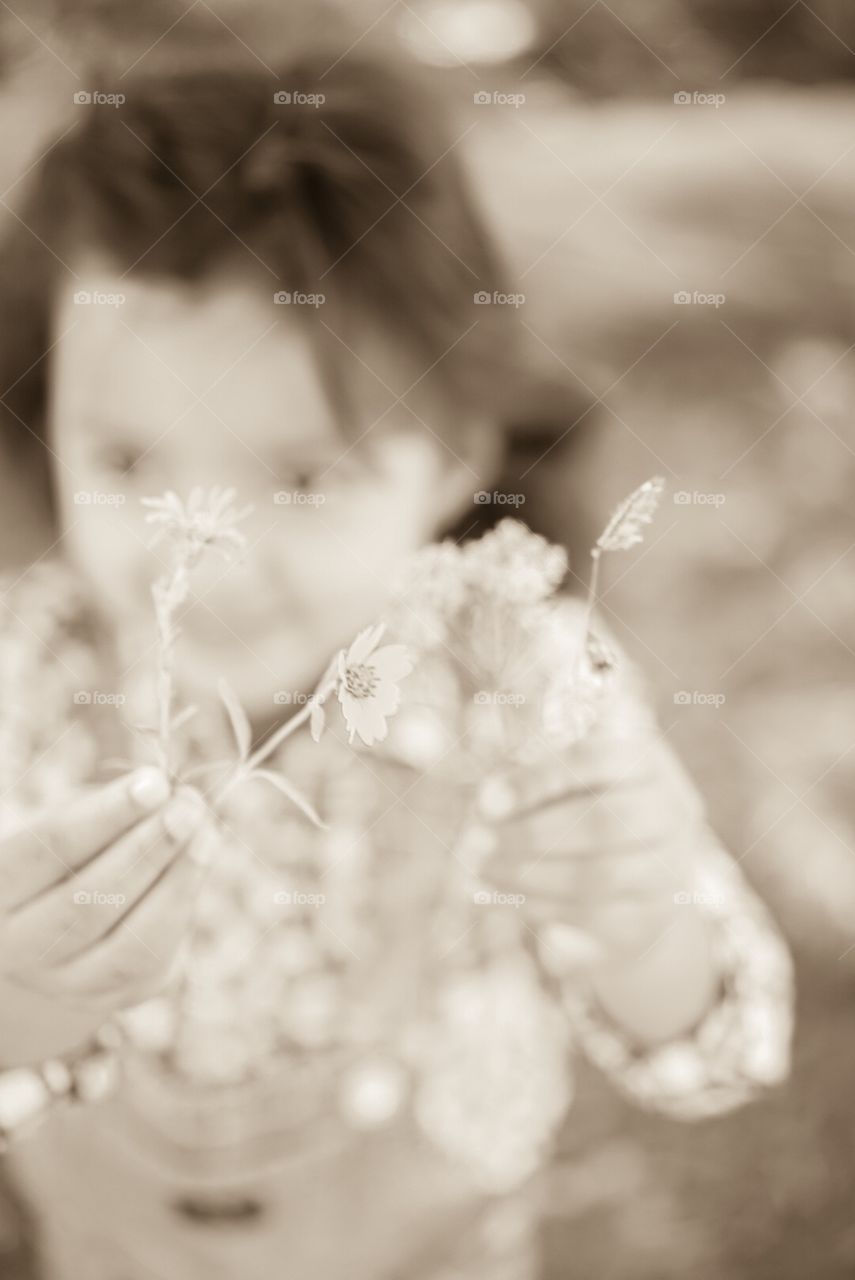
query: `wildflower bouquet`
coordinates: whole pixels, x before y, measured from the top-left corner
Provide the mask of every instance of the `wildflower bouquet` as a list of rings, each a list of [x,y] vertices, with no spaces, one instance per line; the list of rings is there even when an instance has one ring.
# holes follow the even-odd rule
[[[180,610],[188,598],[192,569],[209,552],[231,561],[246,547],[232,490],[147,499],[148,519],[172,552],[168,570],[152,587],[158,635],[156,714],[135,729],[176,782],[192,781],[201,769],[221,770],[209,802],[237,856],[218,858],[198,899],[179,982],[172,991],[124,1015],[125,1030],[170,1080],[208,1086],[259,1085],[285,1069],[328,1091],[317,1112],[369,1127],[391,1117],[412,1089],[418,1121],[433,1141],[479,1169],[490,1186],[502,1186],[527,1172],[568,1100],[566,1028],[542,990],[525,949],[519,912],[485,911],[474,888],[480,859],[462,848],[476,786],[545,738],[573,743],[593,724],[615,671],[615,657],[592,628],[600,556],[638,543],[663,485],[659,479],[645,483],[620,506],[592,551],[594,567],[586,604],[572,609],[570,643],[559,590],[568,570],[565,553],[511,519],[475,543],[437,545],[419,554],[389,604],[388,625],[377,622],[333,656],[307,703],[257,747],[237,692],[221,679],[217,691],[235,740],[231,760],[186,766],[175,732],[196,714],[194,706],[178,706],[173,668]],[[331,734],[317,811],[299,784],[303,758],[317,758],[312,746],[273,753],[304,726],[318,743],[337,709],[347,735]],[[399,806],[380,775],[378,755],[409,766]],[[274,796],[256,797],[244,811],[239,791],[253,779],[283,794],[294,812],[283,814]],[[311,1113],[290,1087],[274,1092],[288,1125]],[[274,1122],[274,1095],[264,1085],[263,1100],[244,1122],[265,1132]],[[444,733],[438,746],[421,732],[426,718]],[[497,1110],[508,1118],[501,1144],[494,1131]],[[308,840],[301,814],[323,829]],[[372,749],[370,763],[341,739]],[[398,686],[406,676],[406,704]]]
[[[157,634],[157,724],[136,723],[130,727],[150,744],[157,761],[176,785],[230,764],[232,768],[210,802],[215,816],[226,797],[241,785],[257,778],[278,789],[317,826],[324,825],[310,803],[284,775],[263,766],[286,739],[309,720],[312,739],[319,741],[326,722],[326,702],[336,696],[352,743],[357,735],[366,746],[385,737],[387,718],[396,712],[400,698],[398,683],[413,667],[404,645],[379,645],[385,628],[382,623],[364,630],[347,649],[335,654],[317,687],[301,709],[253,751],[251,724],[235,691],[221,676],[217,690],[232,728],[237,755],[230,761],[209,763],[184,772],[175,757],[177,731],[197,713],[197,706],[174,707],[175,648],[180,632],[176,616],[189,597],[191,575],[206,554],[217,554],[231,564],[246,550],[246,538],[238,526],[252,508],[236,509],[234,490],[215,487],[207,493],[196,486],[184,503],[173,491],[141,499],[147,510],[146,521],[157,528],[152,547],[166,541],[171,556],[167,570],[151,587]]]
[[[350,740],[370,746],[387,738],[388,720],[400,707],[400,681],[411,673],[416,658],[441,651],[452,656],[466,704],[472,707],[466,732],[479,768],[485,764],[480,749],[507,745],[510,716],[561,746],[579,739],[593,723],[615,670],[615,656],[591,628],[602,554],[637,545],[656,508],[664,483],[658,476],[639,486],[615,511],[591,552],[592,572],[572,660],[568,662],[567,637],[554,608],[555,594],[569,571],[566,553],[514,520],[505,520],[481,539],[460,546],[446,541],[418,554],[391,610],[394,632],[409,643],[382,644],[386,622],[368,627],[332,658],[318,684],[301,709],[253,750],[251,725],[235,690],[221,677],[216,688],[234,735],[235,757],[186,769],[176,757],[177,732],[197,713],[197,706],[175,707],[174,655],[180,632],[177,619],[190,594],[192,573],[206,555],[217,554],[229,565],[239,559],[247,545],[240,526],[252,507],[237,508],[233,488],[193,489],[185,502],[173,492],[141,499],[156,533],[151,545],[168,544],[168,569],[151,586],[157,638],[156,722],[131,725],[176,785],[225,766],[229,771],[210,801],[214,815],[228,795],[250,780],[260,780],[277,789],[317,826],[323,821],[299,788],[267,764],[285,740],[307,723],[313,740],[318,743],[326,725],[329,704],[337,700]],[[553,642],[555,661],[532,699],[522,692]]]

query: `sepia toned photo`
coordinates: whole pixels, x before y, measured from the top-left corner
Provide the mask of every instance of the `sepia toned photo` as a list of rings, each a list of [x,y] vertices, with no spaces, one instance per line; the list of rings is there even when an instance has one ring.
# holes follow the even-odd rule
[[[145,0],[0,0],[0,1280],[805,1280],[855,1277],[855,812],[851,785],[855,739],[855,430],[855,12],[838,0]]]

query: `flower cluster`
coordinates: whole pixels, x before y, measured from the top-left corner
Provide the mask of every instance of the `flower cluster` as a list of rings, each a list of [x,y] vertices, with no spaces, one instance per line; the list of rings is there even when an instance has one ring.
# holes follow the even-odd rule
[[[507,518],[479,539],[461,544],[448,541],[427,548],[416,556],[397,594],[448,618],[469,603],[475,593],[513,604],[532,604],[549,596],[560,584],[566,575],[568,564],[565,550],[552,544],[517,520]]]
[[[515,519],[505,519],[482,538],[460,545],[447,541],[418,554],[406,581],[398,590],[398,628],[412,645],[454,656],[462,683],[482,709],[470,719],[483,740],[501,740],[507,750],[512,734],[521,739],[523,723],[557,743],[568,745],[584,735],[597,717],[603,697],[611,686],[617,658],[592,628],[600,560],[603,552],[627,549],[642,541],[643,527],[651,522],[664,482],[658,476],[643,483],[618,506],[591,552],[592,568],[587,599],[575,616],[562,609],[560,590],[568,570],[567,553]],[[546,653],[547,672],[538,674],[536,655]],[[530,722],[534,703],[539,721]]]

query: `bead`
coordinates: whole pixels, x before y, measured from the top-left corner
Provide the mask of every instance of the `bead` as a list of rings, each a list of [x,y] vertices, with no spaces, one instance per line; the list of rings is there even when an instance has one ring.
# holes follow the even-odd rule
[[[49,1087],[39,1073],[28,1068],[15,1068],[0,1073],[0,1137],[4,1133],[11,1133],[29,1123],[49,1108],[51,1101],[51,1093]]]
[[[407,1089],[407,1074],[402,1064],[392,1057],[379,1057],[366,1059],[352,1067],[345,1073],[339,1088],[339,1105],[345,1117],[354,1127],[368,1129],[382,1126],[390,1121],[401,1109]]]
[[[74,1078],[73,1091],[74,1097],[81,1102],[93,1102],[102,1100],[113,1092],[119,1080],[119,1058],[114,1054],[103,1052],[84,1059],[75,1066],[73,1074]]]
[[[146,1052],[160,1052],[169,1047],[173,1039],[175,1028],[175,1012],[173,1004],[166,998],[156,998],[124,1011],[120,1016],[120,1021],[134,1045]]]

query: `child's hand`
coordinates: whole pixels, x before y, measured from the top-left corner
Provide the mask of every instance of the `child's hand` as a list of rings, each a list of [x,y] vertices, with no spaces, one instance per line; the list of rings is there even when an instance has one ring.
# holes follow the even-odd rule
[[[641,957],[675,921],[675,894],[691,886],[690,839],[704,813],[701,799],[670,747],[655,733],[627,740],[595,729],[581,744],[557,757],[539,776],[519,775],[485,792],[483,808],[493,831],[494,850],[483,866],[480,877],[504,894],[525,895],[519,908],[548,951],[560,941],[567,947],[566,958],[594,967],[618,965]]]
[[[77,1009],[94,1028],[112,1011],[141,1001],[162,986],[184,934],[199,878],[206,841],[192,839],[205,819],[205,805],[199,793],[183,787],[170,798],[168,781],[157,769],[145,768],[108,784],[81,791],[57,807],[46,810],[0,839],[0,970],[9,991],[15,984],[33,992],[33,1005],[44,1019],[55,1005],[57,1010]],[[8,1042],[0,1053],[4,1060],[18,1056]],[[25,1041],[32,1028],[20,1029]],[[21,1012],[14,1020],[16,1034]]]

